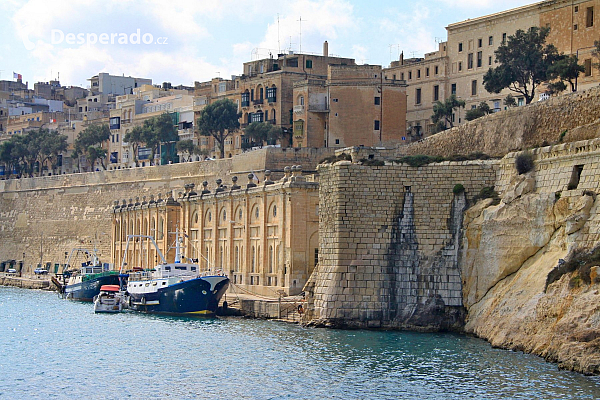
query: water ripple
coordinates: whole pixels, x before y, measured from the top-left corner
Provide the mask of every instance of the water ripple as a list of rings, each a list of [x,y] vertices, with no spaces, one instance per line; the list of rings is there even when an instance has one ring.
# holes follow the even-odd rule
[[[94,315],[91,304],[63,301],[51,293],[0,287],[0,398],[60,399],[73,398],[98,399],[193,399],[198,397],[213,399],[506,399],[600,399],[600,381],[596,378],[563,371],[537,357],[493,348],[482,340],[458,335],[403,332],[355,331],[312,329],[270,321],[232,319],[191,319],[128,313],[113,315]]]

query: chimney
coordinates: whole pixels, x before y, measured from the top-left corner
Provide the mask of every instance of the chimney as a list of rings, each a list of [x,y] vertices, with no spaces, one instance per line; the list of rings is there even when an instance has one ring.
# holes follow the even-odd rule
[[[398,64],[403,65],[404,65],[404,59],[403,50],[400,55],[400,60],[399,58],[400,63]]]
[[[326,40],[323,44],[323,55],[324,57],[328,57],[328,43]]]

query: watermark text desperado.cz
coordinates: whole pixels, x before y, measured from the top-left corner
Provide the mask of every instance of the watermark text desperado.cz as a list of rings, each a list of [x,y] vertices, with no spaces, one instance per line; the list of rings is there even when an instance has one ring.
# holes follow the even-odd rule
[[[155,40],[153,35],[150,33],[141,34],[141,30],[139,29],[129,35],[125,33],[66,33],[59,29],[51,29],[51,44],[56,45],[64,43],[71,45],[81,45],[85,44],[90,45],[98,44],[107,45],[111,44],[128,45],[138,45],[142,44],[147,45],[155,44],[162,45],[167,45],[168,37],[159,37]]]

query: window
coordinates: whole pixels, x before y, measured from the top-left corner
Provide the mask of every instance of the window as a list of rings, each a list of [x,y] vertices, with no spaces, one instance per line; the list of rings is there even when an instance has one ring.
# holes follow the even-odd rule
[[[452,95],[456,95],[457,91],[457,87],[456,83],[452,83],[454,84],[451,84],[451,93]]]
[[[591,76],[592,68],[591,68],[592,66],[591,59],[586,59],[584,62],[584,76]]]
[[[430,74],[430,70],[428,66],[426,69],[426,77],[429,77]]]
[[[408,79],[411,80],[412,78],[412,71],[409,71],[408,74]]]
[[[262,112],[259,112],[255,113],[250,113],[250,121],[253,122],[263,122],[263,118],[264,114]]]
[[[291,58],[286,60],[286,65],[289,67],[298,67],[298,58]]]
[[[477,52],[477,68],[482,67],[482,51],[478,51],[480,52]]]
[[[421,77],[421,71],[419,68],[417,71],[417,79],[420,79]]]
[[[477,80],[473,80],[472,83],[472,88],[471,93],[473,96],[477,95]]]
[[[462,62],[459,61],[458,64],[458,71],[462,71]]]
[[[300,96],[299,99],[299,103],[300,105],[304,105],[304,96]]]
[[[505,33],[503,33],[502,36],[502,43],[505,43],[507,38],[507,34]]]
[[[332,101],[336,103],[340,100],[336,98],[333,98]]]
[[[404,72],[402,72],[401,75],[401,80],[404,80]]]
[[[463,50],[463,44],[462,42],[458,44],[458,52],[462,52]]]
[[[574,12],[577,13],[578,13],[578,11],[579,7],[577,6],[574,7]]]
[[[421,104],[421,88],[417,88],[415,92],[415,104]]]
[[[467,69],[473,69],[473,53],[468,53],[467,64]]]
[[[578,30],[578,24],[574,24],[573,29],[574,31]]]
[[[313,64],[312,60],[306,60],[306,68],[312,68]]]
[[[433,90],[433,101],[438,101],[439,99],[439,85],[434,85]]]
[[[380,130],[380,122],[379,120],[375,120],[374,123],[374,130]]]
[[[266,92],[267,100],[270,103],[275,103],[276,101],[276,87],[270,87],[272,88],[267,88]]]
[[[335,143],[336,145],[339,144],[340,144],[340,143],[339,139],[335,139]]]
[[[378,97],[374,97],[374,104],[376,105],[380,105],[381,103],[381,98],[377,96]]]
[[[437,65],[434,67],[434,71],[435,75],[438,75],[439,71],[439,67]]]
[[[592,27],[594,23],[594,11],[593,7],[588,7],[586,10],[586,27]]]
[[[491,67],[492,63],[492,56],[489,56],[488,61],[488,65],[490,65]]]
[[[490,46],[493,45],[493,36],[489,36],[488,41],[488,43]]]
[[[478,40],[478,48],[481,48],[482,46],[482,40],[480,37]]]

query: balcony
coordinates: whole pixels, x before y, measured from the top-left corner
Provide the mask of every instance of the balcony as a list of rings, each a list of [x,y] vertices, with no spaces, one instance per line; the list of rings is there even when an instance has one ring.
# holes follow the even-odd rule
[[[276,103],[276,97],[267,97],[267,102],[270,104]]]
[[[309,104],[308,109],[309,112],[329,112],[329,110],[327,104]]]
[[[248,100],[242,100],[241,102],[241,106],[244,107],[249,107],[250,105],[250,101]]]
[[[262,99],[255,99],[254,101],[253,99],[253,104],[257,105],[258,104],[263,104],[264,100]]]
[[[305,109],[305,106],[303,105],[294,105],[293,110],[294,113],[304,113]]]

